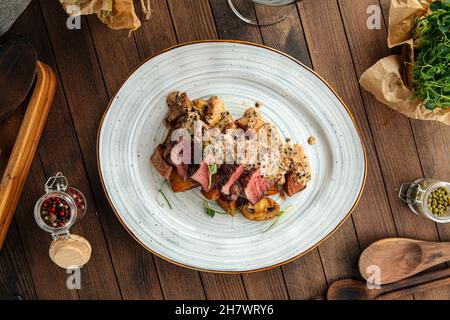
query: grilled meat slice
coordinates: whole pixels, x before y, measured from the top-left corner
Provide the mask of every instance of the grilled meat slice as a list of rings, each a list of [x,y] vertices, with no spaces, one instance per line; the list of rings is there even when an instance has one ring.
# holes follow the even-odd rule
[[[221,192],[226,195],[230,195],[230,189],[237,180],[241,177],[244,172],[244,166],[242,165],[236,166],[238,165],[225,164],[220,167],[219,174],[219,182],[222,186],[221,188]]]
[[[162,145],[158,145],[154,152],[154,153],[151,158],[151,161],[155,168],[161,175],[163,178],[168,179],[169,178],[173,169],[165,160],[164,157],[164,148]]]
[[[265,179],[261,174],[260,170],[250,171],[242,180],[242,183],[244,190],[245,197],[253,204],[255,204],[262,199],[273,185],[275,181]]]
[[[191,177],[194,180],[198,182],[202,186],[205,191],[209,191],[209,177],[210,173],[208,164],[206,164],[203,160],[195,172]]]

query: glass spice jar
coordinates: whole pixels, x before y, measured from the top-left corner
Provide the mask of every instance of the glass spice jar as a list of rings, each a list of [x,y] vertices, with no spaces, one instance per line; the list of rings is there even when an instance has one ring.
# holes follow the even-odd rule
[[[62,235],[68,235],[71,227],[77,222],[85,216],[87,209],[87,204],[84,195],[77,189],[69,186],[67,179],[61,172],[55,176],[50,178],[45,185],[45,193],[37,202],[34,209],[34,215],[36,222],[40,228],[50,233],[54,239]]]
[[[398,190],[398,194],[400,199],[405,202],[414,213],[425,216],[427,218],[439,223],[450,223],[450,183],[438,180],[436,179],[426,178],[424,179],[419,179],[411,183],[403,183]]]

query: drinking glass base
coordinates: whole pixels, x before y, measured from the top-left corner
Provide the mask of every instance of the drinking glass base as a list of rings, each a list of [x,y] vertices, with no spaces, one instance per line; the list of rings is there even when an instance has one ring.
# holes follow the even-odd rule
[[[290,4],[278,6],[272,5],[274,6],[260,4],[252,0],[227,0],[228,4],[230,8],[237,17],[248,24],[258,26],[268,26],[276,24],[286,19],[292,12],[296,8],[294,4]],[[265,13],[256,15],[255,12]],[[267,15],[267,18],[263,17]]]

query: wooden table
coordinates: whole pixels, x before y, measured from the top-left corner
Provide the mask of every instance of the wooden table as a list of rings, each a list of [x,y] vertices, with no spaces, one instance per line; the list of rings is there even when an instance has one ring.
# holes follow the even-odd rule
[[[437,225],[423,218],[414,216],[397,198],[395,187],[402,183],[424,176],[450,180],[450,127],[435,123],[410,120],[380,104],[357,84],[359,76],[378,59],[389,54],[386,42],[389,0],[329,0],[304,0],[290,18],[274,26],[258,28],[241,23],[229,10],[225,0],[153,0],[152,18],[128,38],[128,31],[112,31],[100,23],[95,16],[82,17],[81,30],[67,30],[66,15],[56,0],[34,0],[11,31],[25,33],[34,43],[40,59],[52,66],[59,76],[59,86],[45,130],[4,248],[0,253],[0,298],[7,298],[18,293],[28,299],[309,299],[323,294],[330,283],[343,277],[358,277],[357,260],[361,250],[379,238],[398,236],[437,241],[450,241],[450,225]],[[96,138],[99,122],[110,98],[127,75],[148,56],[177,43],[193,40],[217,38],[247,40],[280,49],[312,67],[334,87],[351,109],[361,130],[367,149],[369,173],[363,198],[351,218],[327,241],[303,257],[287,265],[263,272],[243,275],[219,275],[194,271],[173,265],[152,255],[131,238],[118,221],[106,200],[99,178],[96,159]],[[81,272],[81,290],[67,290],[66,285],[68,274],[52,264],[48,256],[49,236],[38,229],[33,220],[33,206],[43,191],[42,187],[47,177],[59,171],[64,172],[73,184],[85,192],[90,208],[87,217],[72,231],[89,239],[94,249],[92,260]],[[381,29],[369,30],[366,25],[367,7],[380,4],[384,14]],[[449,288],[416,295],[415,299],[450,299]],[[258,10],[257,14],[262,16],[268,13]]]

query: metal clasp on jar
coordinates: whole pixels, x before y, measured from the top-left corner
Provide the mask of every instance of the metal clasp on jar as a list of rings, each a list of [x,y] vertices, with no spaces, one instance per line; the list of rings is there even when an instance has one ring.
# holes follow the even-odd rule
[[[418,183],[414,182],[416,183],[403,183],[398,190],[398,195],[401,200],[409,205],[413,205],[418,203],[422,203],[422,201],[420,200],[422,196],[425,192]]]
[[[68,182],[66,177],[60,172],[59,172],[54,176],[49,178],[46,183],[44,187],[46,193],[50,192],[51,191],[64,191],[66,190],[68,186]]]

